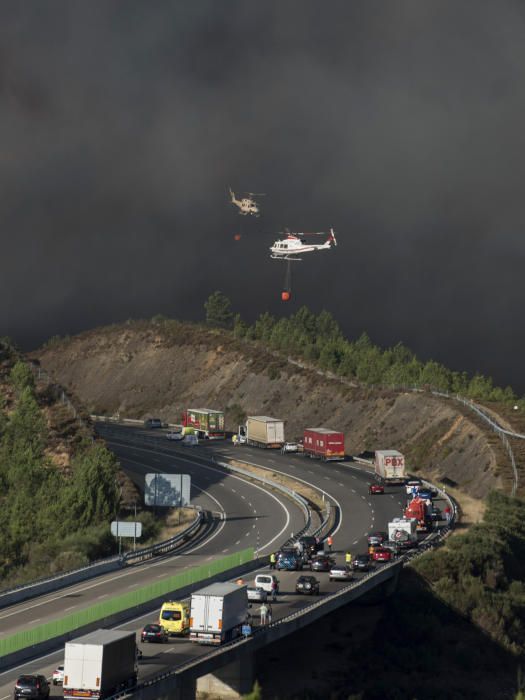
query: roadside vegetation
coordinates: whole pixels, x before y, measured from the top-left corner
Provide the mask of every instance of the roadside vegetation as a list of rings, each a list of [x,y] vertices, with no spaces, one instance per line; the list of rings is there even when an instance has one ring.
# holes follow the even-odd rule
[[[90,561],[114,553],[116,544],[108,526],[118,513],[120,502],[120,490],[117,477],[119,466],[114,456],[99,442],[82,435],[75,436],[68,466],[63,468],[53,462],[50,454],[49,397],[38,393],[30,367],[23,361],[7,339],[0,340],[0,588],[6,587],[86,564]],[[159,526],[147,512],[144,516],[147,535]]]

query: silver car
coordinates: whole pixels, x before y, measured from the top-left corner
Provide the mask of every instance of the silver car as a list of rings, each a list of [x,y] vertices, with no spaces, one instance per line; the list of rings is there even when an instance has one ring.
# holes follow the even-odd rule
[[[351,567],[347,565],[341,564],[343,565],[335,565],[330,569],[329,576],[329,581],[349,581],[353,579],[353,573]]]

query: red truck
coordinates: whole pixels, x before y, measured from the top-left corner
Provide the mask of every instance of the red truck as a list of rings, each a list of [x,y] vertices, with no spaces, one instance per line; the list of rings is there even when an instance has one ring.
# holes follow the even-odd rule
[[[319,458],[324,461],[341,460],[345,458],[344,437],[344,433],[324,428],[310,428],[304,430],[303,451],[304,454],[315,458]]]
[[[415,519],[417,522],[417,531],[426,531],[428,528],[431,521],[427,505],[423,499],[415,496],[410,502],[404,512],[404,518],[409,519]]]

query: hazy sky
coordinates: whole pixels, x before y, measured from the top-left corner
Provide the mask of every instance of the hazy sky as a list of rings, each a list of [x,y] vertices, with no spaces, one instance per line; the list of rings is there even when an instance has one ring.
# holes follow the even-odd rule
[[[403,341],[425,359],[433,358],[455,369],[484,372],[525,392],[523,312],[525,232],[525,7],[522,2],[447,1],[263,2],[218,0],[177,2],[16,2],[0,5],[0,335],[10,335],[24,348],[33,348],[52,335],[71,333],[109,322],[163,313],[177,318],[202,319],[204,299],[217,288],[225,292],[247,321],[267,310],[280,315],[303,305],[332,312],[349,338],[365,330],[381,346]],[[269,259],[268,248],[285,225],[296,230],[322,230],[334,225],[340,246],[295,264],[292,301],[280,302],[285,265]],[[266,192],[263,218],[248,221],[238,216],[226,197],[229,183],[234,189]]]

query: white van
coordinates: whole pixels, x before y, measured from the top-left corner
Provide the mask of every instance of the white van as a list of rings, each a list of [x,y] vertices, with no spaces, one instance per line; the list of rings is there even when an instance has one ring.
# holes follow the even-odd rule
[[[257,574],[255,578],[254,587],[256,588],[260,588],[265,591],[274,598],[279,592],[279,582],[276,576],[271,574]]]

